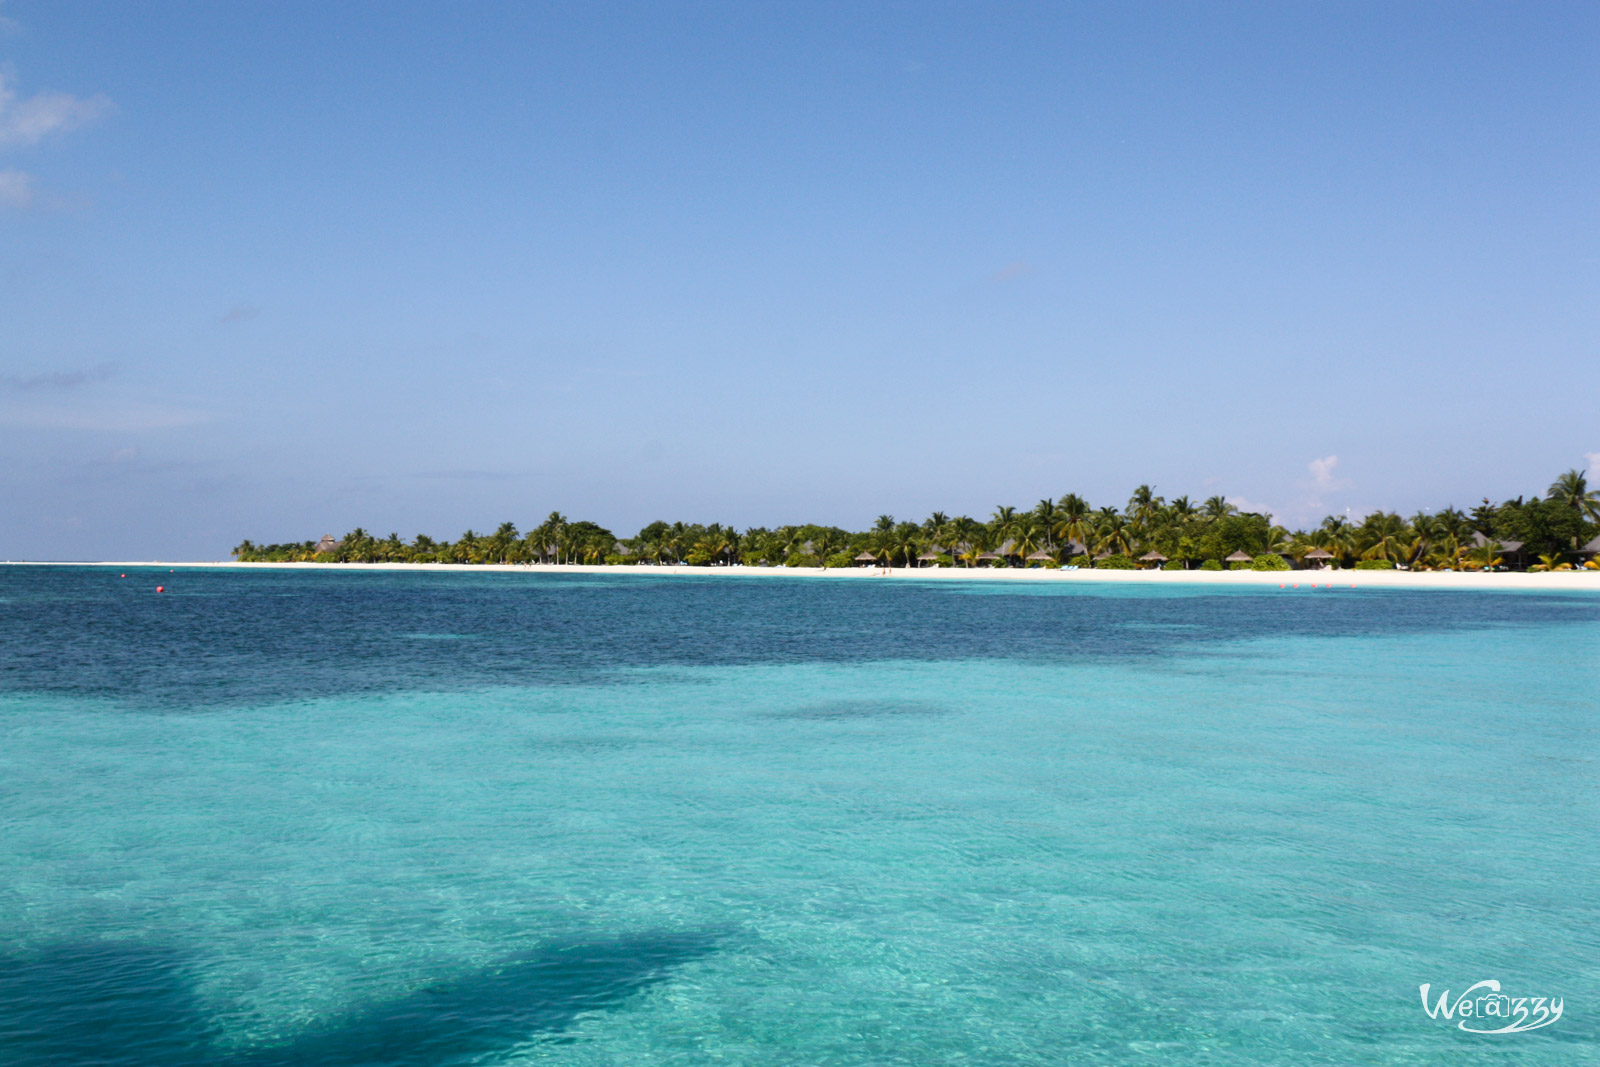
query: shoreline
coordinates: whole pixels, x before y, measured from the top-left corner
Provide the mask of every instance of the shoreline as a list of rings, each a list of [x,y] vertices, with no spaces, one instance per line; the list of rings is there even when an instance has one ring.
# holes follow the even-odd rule
[[[891,568],[886,575],[881,568],[835,568],[650,566],[513,564],[237,562],[232,561],[5,561],[5,566],[38,566],[213,569],[490,572],[512,574],[595,574],[651,577],[810,578],[845,580],[1021,581],[1092,584],[1125,582],[1187,585],[1314,586],[1472,590],[1575,591],[1600,593],[1600,571],[1538,572],[1436,572],[1336,570],[1246,571],[1078,570],[991,568]]]

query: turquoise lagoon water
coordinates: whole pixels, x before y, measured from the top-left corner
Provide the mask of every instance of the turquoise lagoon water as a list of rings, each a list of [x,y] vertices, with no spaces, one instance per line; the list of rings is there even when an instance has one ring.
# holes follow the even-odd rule
[[[1600,1062],[1600,597],[1567,595],[1127,587],[503,574],[12,568],[4,570],[0,615],[0,1062],[15,1064],[1574,1064]],[[1418,985],[1457,990],[1491,977],[1512,995],[1562,997],[1563,1018],[1529,1033],[1478,1037],[1423,1012]]]

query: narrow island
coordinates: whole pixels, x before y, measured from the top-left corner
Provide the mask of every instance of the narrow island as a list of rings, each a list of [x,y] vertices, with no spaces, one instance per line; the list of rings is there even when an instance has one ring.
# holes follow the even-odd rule
[[[1589,489],[1585,473],[1575,469],[1560,475],[1544,493],[1492,503],[1487,498],[1466,513],[1453,507],[1409,516],[1379,510],[1357,521],[1332,514],[1313,529],[1290,531],[1262,513],[1242,512],[1220,495],[1195,504],[1187,495],[1167,501],[1146,484],[1137,488],[1124,507],[1094,507],[1078,493],[1040,501],[1030,510],[998,506],[987,521],[935,512],[920,522],[903,522],[883,514],[868,531],[810,524],[739,530],[719,523],[652,522],[631,537],[620,538],[604,526],[554,513],[524,534],[508,521],[489,534],[468,530],[451,543],[420,534],[407,543],[396,532],[380,539],[357,527],[339,539],[258,545],[246,539],[231,552],[238,562],[638,565],[846,568],[903,567],[1255,570],[1323,569],[1477,571],[1514,570],[1539,571],[1600,570],[1600,492]]]

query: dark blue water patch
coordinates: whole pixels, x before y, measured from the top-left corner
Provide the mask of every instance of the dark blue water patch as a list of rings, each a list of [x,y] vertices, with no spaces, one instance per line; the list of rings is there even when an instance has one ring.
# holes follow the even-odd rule
[[[626,680],[626,668],[972,658],[1079,660],[1173,657],[1228,641],[1297,636],[1369,636],[1502,626],[1544,626],[1600,620],[1600,597],[1564,595],[1409,591],[1151,590],[1082,584],[973,591],[964,583],[637,576],[624,579],[524,573],[193,569],[128,571],[20,566],[0,570],[0,691],[52,693],[117,700],[125,707],[162,711],[399,691],[611,683]]]
[[[867,700],[841,700],[783,709],[770,713],[776,718],[822,721],[842,721],[884,719],[903,717],[928,717],[948,714],[950,709],[923,702]]]
[[[559,1038],[581,1015],[614,1007],[640,991],[670,978],[676,968],[714,952],[719,938],[706,932],[670,932],[551,944],[458,977],[434,983],[397,998],[368,1004],[270,1045],[252,1048],[228,1047],[195,992],[192,967],[183,953],[170,948],[123,942],[98,942],[49,946],[26,955],[0,957],[0,1062],[17,1067],[184,1067],[206,1063],[234,1067],[330,1067],[430,1065],[476,1061],[536,1037]]]
[[[191,963],[183,953],[166,947],[124,942],[89,942],[51,945],[26,955],[0,956],[0,1063],[22,1067],[166,1064],[178,1067],[208,1063],[217,1031],[206,1016],[195,993]]]
[[[581,1015],[612,1008],[643,989],[668,979],[674,970],[713,951],[716,940],[704,934],[674,932],[546,946],[460,978],[427,986],[399,999],[377,1003],[309,1031],[284,1044],[232,1057],[227,1062],[244,1067],[413,1065],[473,1062],[533,1038],[560,1035]]]

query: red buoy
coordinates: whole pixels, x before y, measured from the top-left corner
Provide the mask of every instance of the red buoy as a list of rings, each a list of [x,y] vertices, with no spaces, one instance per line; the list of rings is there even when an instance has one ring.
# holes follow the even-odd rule
[[[158,593],[164,593],[164,586],[157,586],[156,591]]]

